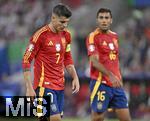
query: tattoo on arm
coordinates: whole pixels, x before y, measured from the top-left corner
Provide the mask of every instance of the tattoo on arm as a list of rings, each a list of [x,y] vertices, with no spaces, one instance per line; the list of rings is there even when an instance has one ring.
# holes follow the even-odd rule
[[[30,68],[24,68],[23,71],[24,72],[30,71]]]

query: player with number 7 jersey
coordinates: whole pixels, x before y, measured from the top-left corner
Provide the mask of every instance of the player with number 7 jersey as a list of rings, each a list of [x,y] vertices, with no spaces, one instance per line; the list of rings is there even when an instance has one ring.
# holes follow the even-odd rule
[[[72,13],[66,5],[62,4],[58,4],[53,8],[50,23],[44,26],[35,32],[35,34],[31,37],[30,42],[26,50],[25,54],[23,58],[23,73],[26,86],[26,96],[30,96],[32,97],[39,96],[41,97],[46,96],[50,96],[51,101],[50,102],[50,108],[49,112],[46,113],[49,115],[45,116],[39,117],[39,120],[42,121],[50,120],[51,121],[60,121],[62,116],[63,116],[64,94],[64,82],[65,84],[64,75],[64,70],[66,69],[69,74],[72,78],[72,93],[77,93],[79,90],[80,86],[79,81],[73,62],[71,54],[71,46],[70,48],[71,40],[71,36],[67,29],[67,26],[70,20]],[[30,69],[31,63],[34,58],[34,83],[32,87],[31,78],[31,74]],[[42,113],[41,108],[39,111],[40,115]]]
[[[30,69],[31,62],[33,59],[34,57],[34,89],[36,89],[39,85],[39,87],[43,87],[56,90],[63,90],[64,88],[64,68],[61,67],[63,67],[70,64],[73,64],[73,61],[71,56],[70,47],[71,38],[70,33],[66,30],[67,31],[63,31],[58,34],[53,32],[48,25],[46,25],[40,29],[31,37],[30,42],[26,50],[25,54],[23,58],[23,69]]]

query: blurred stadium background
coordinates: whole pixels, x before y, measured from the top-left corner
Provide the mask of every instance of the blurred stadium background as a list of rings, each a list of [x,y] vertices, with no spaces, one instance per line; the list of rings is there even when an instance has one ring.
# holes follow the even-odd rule
[[[89,90],[88,86],[89,80],[89,72],[88,59],[86,54],[85,41],[86,36],[92,31],[94,30],[96,23],[95,19],[97,10],[101,7],[107,7],[111,9],[113,14],[113,20],[112,30],[117,32],[119,34],[120,42],[120,58],[121,68],[123,76],[124,82],[124,88],[126,92],[128,98],[131,114],[133,119],[138,119],[144,121],[150,121],[150,0],[0,0],[0,95],[5,96],[24,95],[23,77],[22,73],[21,64],[21,60],[30,36],[39,28],[50,21],[50,16],[53,6],[61,2],[69,5],[73,12],[73,14],[69,28],[71,31],[73,40],[72,45],[72,52],[75,64],[78,74],[80,78],[81,87],[80,92],[76,95],[72,95],[71,92],[70,79],[68,75],[66,75],[66,80],[64,118],[67,121],[66,117],[70,117],[69,121],[90,120],[89,95]],[[116,118],[114,114],[109,112],[107,115],[107,119],[114,119]],[[0,117],[0,121],[5,121],[5,118]],[[2,108],[0,103],[0,112],[2,112]]]

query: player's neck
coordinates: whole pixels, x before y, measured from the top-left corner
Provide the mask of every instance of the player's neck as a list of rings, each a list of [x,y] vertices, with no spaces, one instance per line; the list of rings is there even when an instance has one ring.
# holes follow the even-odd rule
[[[101,30],[101,33],[107,34],[108,32],[109,34],[109,30]]]
[[[110,30],[109,29],[107,30],[103,30],[99,28],[98,28],[100,33],[104,33],[105,34],[109,33]]]
[[[54,27],[51,22],[49,25],[48,23],[48,25],[50,29],[53,33],[58,33],[58,32]]]

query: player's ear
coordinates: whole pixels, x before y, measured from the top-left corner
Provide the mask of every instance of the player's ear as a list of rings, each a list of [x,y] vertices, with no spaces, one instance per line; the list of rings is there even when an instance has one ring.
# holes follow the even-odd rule
[[[113,21],[112,18],[110,23],[112,24]]]
[[[96,24],[99,24],[98,19],[97,17],[96,20]]]
[[[55,19],[54,14],[52,14],[51,19],[52,20],[54,20]]]
[[[56,15],[54,14],[52,14],[51,19],[52,20],[54,21],[56,19]]]

